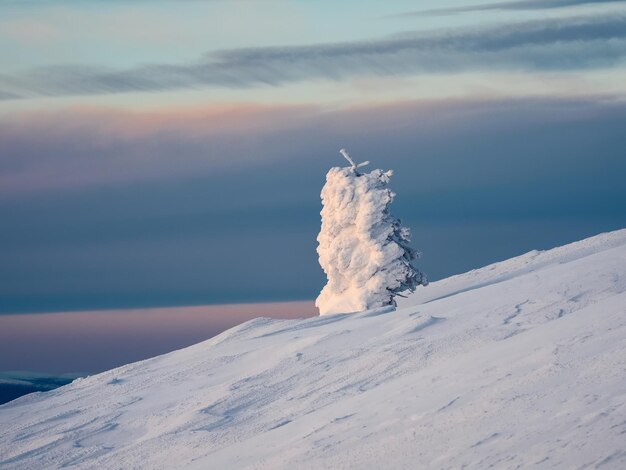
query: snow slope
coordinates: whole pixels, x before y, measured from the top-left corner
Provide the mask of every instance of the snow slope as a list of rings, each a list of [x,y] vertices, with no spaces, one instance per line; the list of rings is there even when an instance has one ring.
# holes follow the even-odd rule
[[[384,309],[349,315],[341,314],[302,320],[256,319],[194,346],[77,381],[51,392],[32,394],[0,407],[0,468],[175,468],[486,468],[626,468],[626,229],[544,252],[531,253],[431,284],[403,302],[395,313]]]

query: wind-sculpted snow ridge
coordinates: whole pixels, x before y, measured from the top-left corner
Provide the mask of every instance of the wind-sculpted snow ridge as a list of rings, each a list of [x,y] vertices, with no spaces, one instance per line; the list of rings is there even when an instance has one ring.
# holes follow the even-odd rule
[[[0,468],[40,469],[59,468],[460,468],[626,468],[626,229],[544,252],[535,252],[431,284],[408,299],[394,312],[391,308],[297,320],[256,319],[191,347],[80,380],[54,391],[29,395],[0,407]]]

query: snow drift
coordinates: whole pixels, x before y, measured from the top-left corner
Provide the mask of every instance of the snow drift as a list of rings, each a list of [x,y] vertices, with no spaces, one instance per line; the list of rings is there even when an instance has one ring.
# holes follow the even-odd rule
[[[410,263],[417,258],[417,252],[409,246],[410,234],[408,229],[389,213],[388,208],[396,195],[386,187],[393,172],[378,169],[361,175],[343,148],[343,155],[352,163],[352,167],[344,168],[335,167],[329,170],[321,195],[323,206],[321,213],[322,225],[318,240],[319,263],[329,279],[315,302],[322,315],[346,312],[357,312],[395,304],[394,297],[401,292],[413,292],[418,285],[427,284],[426,277]]]
[[[0,467],[10,469],[91,468],[446,468],[626,468],[626,229],[544,252],[535,252],[436,282],[400,302],[396,312],[383,308],[356,314],[341,314],[302,320],[255,319],[191,347],[80,380],[51,392],[30,394],[0,407]]]

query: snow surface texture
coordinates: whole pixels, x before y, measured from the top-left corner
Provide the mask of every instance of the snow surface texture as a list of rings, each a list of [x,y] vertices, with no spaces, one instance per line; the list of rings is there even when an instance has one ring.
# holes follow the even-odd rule
[[[319,245],[317,250],[320,264],[329,279],[315,302],[322,315],[349,312],[357,312],[394,304],[394,297],[401,292],[413,292],[418,285],[427,283],[425,278],[410,262],[417,258],[417,253],[408,246],[410,239],[409,230],[401,226],[400,221],[389,214],[388,207],[393,200],[395,194],[386,187],[393,172],[378,170],[363,174],[356,171],[356,167],[348,168],[335,167],[329,170],[321,195],[323,205],[321,231],[317,238]]]
[[[335,315],[302,320],[255,319],[191,347],[80,380],[51,392],[30,394],[0,407],[0,467],[26,469],[61,468],[325,468],[579,468],[626,469],[626,230],[601,235],[553,250],[528,254],[434,283],[405,300],[394,313],[389,307],[356,314]]]

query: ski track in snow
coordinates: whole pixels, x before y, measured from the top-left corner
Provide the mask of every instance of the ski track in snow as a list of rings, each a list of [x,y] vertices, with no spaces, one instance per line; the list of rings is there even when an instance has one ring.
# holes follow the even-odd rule
[[[254,319],[200,344],[83,379],[50,392],[30,394],[0,407],[0,468],[35,469],[64,468],[493,468],[626,468],[626,229],[543,252],[534,252],[431,284],[401,302],[396,312],[385,309],[300,320]]]

